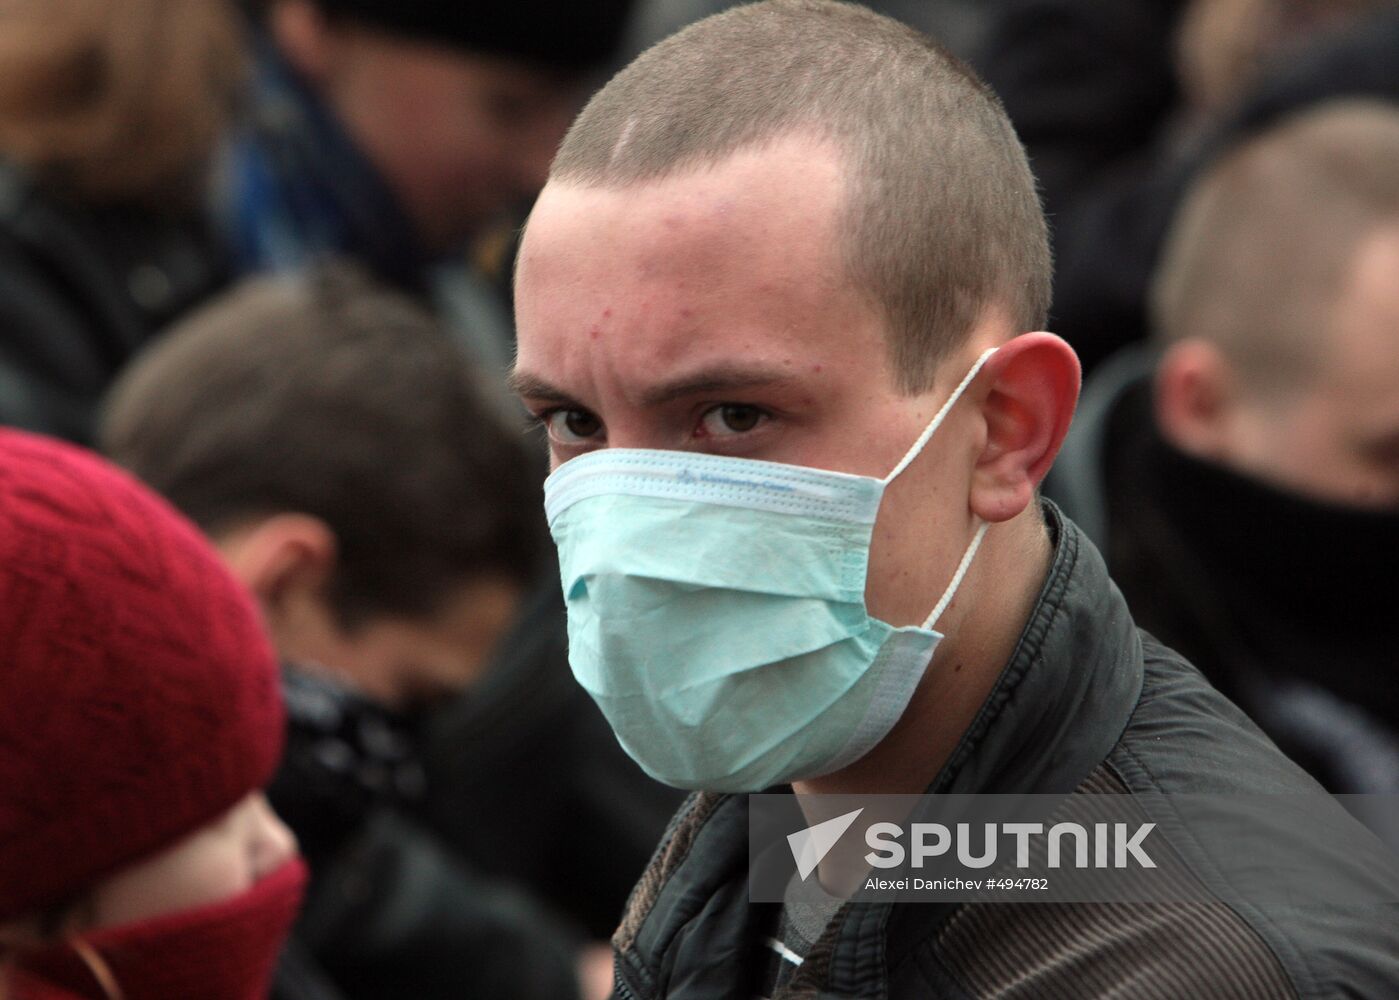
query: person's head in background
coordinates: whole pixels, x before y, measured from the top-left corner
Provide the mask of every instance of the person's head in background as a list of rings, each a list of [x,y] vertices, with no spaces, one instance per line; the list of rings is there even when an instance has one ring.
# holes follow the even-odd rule
[[[1249,90],[1274,63],[1294,56],[1318,35],[1339,29],[1385,8],[1399,6],[1397,0],[1192,0],[1184,6],[1176,37],[1176,60],[1184,96],[1193,112],[1212,118]]]
[[[95,203],[134,202],[165,209],[196,200],[202,192],[203,176],[244,80],[244,44],[235,9],[225,0],[14,0],[0,6],[0,156],[29,169],[49,185],[78,200]]]
[[[509,3],[454,4],[425,0],[263,0],[262,23],[279,53],[330,110],[397,197],[427,250],[448,252],[536,193],[545,181],[550,158],[583,99],[593,74],[605,66],[620,38],[632,0],[513,0]]]
[[[1360,507],[1399,508],[1399,108],[1379,103],[1344,102],[1310,111],[1243,145],[1211,169],[1192,190],[1172,229],[1154,285],[1154,323],[1165,349],[1155,379],[1157,422],[1165,438],[1180,450],[1313,499]]]
[[[98,436],[104,451],[168,498],[212,537],[234,571],[256,593],[281,656],[300,665],[320,665],[380,702],[401,708],[458,691],[477,677],[541,568],[540,473],[519,429],[509,426],[458,347],[419,306],[347,269],[332,267],[299,278],[255,279],[181,324],[132,365],[110,394]]]
[[[0,764],[0,995],[25,1000],[49,997],[250,1000],[265,997],[274,963],[299,902],[305,874],[291,836],[269,809],[261,791],[278,763],[284,724],[276,661],[251,601],[195,527],[128,475],[76,447],[15,431],[0,431]]]

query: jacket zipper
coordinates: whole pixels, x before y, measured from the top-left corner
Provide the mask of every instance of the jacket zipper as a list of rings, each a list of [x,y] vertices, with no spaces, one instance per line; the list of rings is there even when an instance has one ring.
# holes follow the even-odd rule
[[[615,996],[620,1000],[639,1000],[638,996],[628,985],[621,974],[620,969],[614,973],[614,980]]]

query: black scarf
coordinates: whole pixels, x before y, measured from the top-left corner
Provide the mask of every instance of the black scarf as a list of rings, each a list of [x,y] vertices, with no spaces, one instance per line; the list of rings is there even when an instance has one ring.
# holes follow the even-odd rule
[[[1114,490],[1112,566],[1141,625],[1191,658],[1230,694],[1247,704],[1249,683],[1299,682],[1319,687],[1399,730],[1399,512],[1350,508],[1306,498],[1179,452],[1157,436],[1142,408],[1129,448],[1117,448],[1117,468],[1110,477]]]

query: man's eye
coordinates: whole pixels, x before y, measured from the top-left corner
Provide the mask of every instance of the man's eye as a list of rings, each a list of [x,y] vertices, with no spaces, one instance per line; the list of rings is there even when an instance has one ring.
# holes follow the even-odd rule
[[[743,404],[723,404],[707,411],[701,418],[701,426],[703,433],[712,436],[724,436],[746,433],[758,428],[767,418],[767,414],[759,407]]]
[[[550,436],[560,443],[576,443],[593,439],[600,434],[602,427],[601,421],[588,411],[575,409],[560,409],[547,414],[545,420]]]

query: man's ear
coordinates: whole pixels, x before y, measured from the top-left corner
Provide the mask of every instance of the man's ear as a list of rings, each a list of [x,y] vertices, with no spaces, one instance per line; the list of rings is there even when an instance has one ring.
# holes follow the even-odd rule
[[[1024,333],[1002,345],[986,363],[981,376],[990,383],[981,407],[987,430],[986,443],[974,469],[970,502],[974,512],[985,521],[996,523],[1012,519],[1029,505],[1038,485],[1048,471],[1069,428],[1079,394],[1081,371],[1076,353],[1062,338],[1047,332]]]
[[[1229,363],[1217,346],[1203,339],[1187,338],[1172,344],[1165,352],[1157,366],[1154,383],[1154,401],[1156,422],[1163,437],[1182,452],[1206,459],[1219,459],[1226,449],[1227,427],[1236,392],[1235,383]]]
[[[256,596],[269,620],[274,620],[291,598],[307,594],[319,595],[329,580],[336,565],[337,547],[335,535],[323,520],[306,514],[284,513],[271,516],[219,540],[219,546],[231,570]]]

